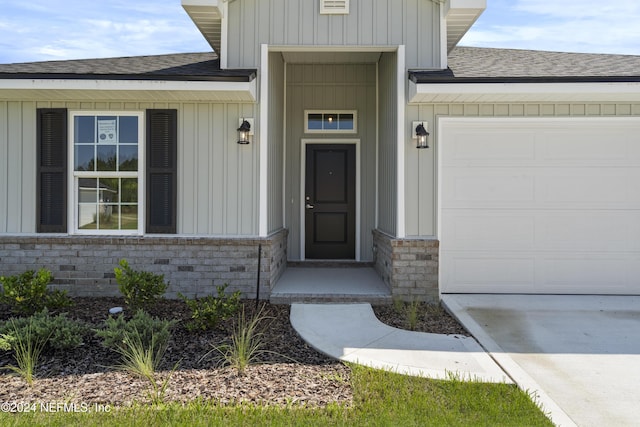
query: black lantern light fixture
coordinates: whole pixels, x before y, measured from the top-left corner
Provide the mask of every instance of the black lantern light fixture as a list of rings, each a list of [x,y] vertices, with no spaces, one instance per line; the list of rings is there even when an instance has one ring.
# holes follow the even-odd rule
[[[237,143],[240,144],[245,145],[250,143],[250,137],[253,133],[251,131],[251,122],[250,124],[251,119],[242,118],[240,126],[237,130],[238,134],[238,138]]]
[[[419,122],[415,127],[415,132],[414,136],[417,140],[416,148],[420,149],[429,148],[428,143],[429,132],[425,129],[424,122]]]

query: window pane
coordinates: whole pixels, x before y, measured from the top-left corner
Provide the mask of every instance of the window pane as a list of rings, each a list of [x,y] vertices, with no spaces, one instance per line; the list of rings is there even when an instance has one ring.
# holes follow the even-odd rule
[[[99,116],[97,121],[98,135],[97,144],[113,144],[117,143],[117,120],[115,116]]]
[[[118,205],[99,204],[98,207],[99,219],[98,224],[98,228],[101,229],[115,230],[119,229],[119,212]]]
[[[309,114],[308,117],[308,129],[311,130],[321,130],[322,128],[322,114]]]
[[[76,116],[74,122],[74,143],[94,143],[96,134],[95,129],[95,116]]]
[[[74,164],[74,170],[79,171],[95,171],[94,146],[92,145],[75,145]]]
[[[85,178],[80,178],[78,184],[78,201],[81,203],[97,203],[97,179]]]
[[[92,204],[80,204],[78,207],[78,227],[85,230],[92,229],[97,229],[97,221],[96,206],[98,205]]]
[[[119,142],[129,144],[127,143],[138,144],[138,117],[134,116],[121,116],[119,119]]]
[[[354,130],[354,119],[353,114],[340,114],[339,117],[339,129],[344,130]]]
[[[138,206],[132,205],[133,206],[123,205],[121,208],[121,229],[134,230],[138,228]]]
[[[104,146],[97,146],[97,171],[116,171],[116,145],[106,145]]]
[[[98,191],[98,201],[102,203],[119,202],[119,178],[102,178],[99,180]]]
[[[138,200],[138,180],[134,178],[130,179],[125,178],[121,180],[121,203],[136,203]]]
[[[334,130],[338,129],[338,118],[336,114],[325,114],[324,117],[324,129],[327,130]]]
[[[119,171],[138,171],[138,145],[119,145]]]

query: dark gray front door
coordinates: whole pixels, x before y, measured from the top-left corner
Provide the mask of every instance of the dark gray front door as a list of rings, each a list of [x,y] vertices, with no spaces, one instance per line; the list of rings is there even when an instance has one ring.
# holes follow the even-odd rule
[[[305,205],[305,259],[354,259],[355,257],[356,155],[355,144],[307,144],[306,148]]]

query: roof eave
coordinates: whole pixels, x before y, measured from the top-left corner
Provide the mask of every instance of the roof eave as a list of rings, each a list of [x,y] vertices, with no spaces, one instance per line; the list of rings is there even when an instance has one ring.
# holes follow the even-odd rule
[[[474,24],[487,7],[487,0],[447,0],[444,6],[444,15],[446,23],[447,35],[447,49],[450,53],[462,38]]]
[[[544,102],[640,102],[640,78],[634,78],[620,81],[597,81],[549,82],[513,81],[471,82],[444,82],[416,83],[411,79],[409,83],[409,103],[465,103]]]
[[[182,0],[182,6],[206,40],[220,57],[221,51],[222,31],[223,9],[221,3],[226,0]]]
[[[240,81],[200,80],[196,81],[176,80],[126,79],[93,79],[89,78],[75,79],[51,78],[20,78],[6,79],[0,78],[0,100],[9,100],[13,99],[26,100],[88,100],[92,99],[137,101],[160,100],[216,102],[256,102],[257,98],[256,78],[249,81]]]

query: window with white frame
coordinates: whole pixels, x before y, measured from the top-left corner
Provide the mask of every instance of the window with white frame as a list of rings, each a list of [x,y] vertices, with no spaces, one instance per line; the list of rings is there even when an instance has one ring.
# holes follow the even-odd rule
[[[143,114],[139,112],[110,112],[104,113],[82,112],[72,112],[70,129],[72,177],[73,188],[71,200],[71,211],[73,215],[74,232],[81,234],[138,234],[142,232],[143,226],[141,203],[143,192],[142,174],[143,168]]]
[[[357,111],[353,110],[305,110],[305,133],[357,133]]]

